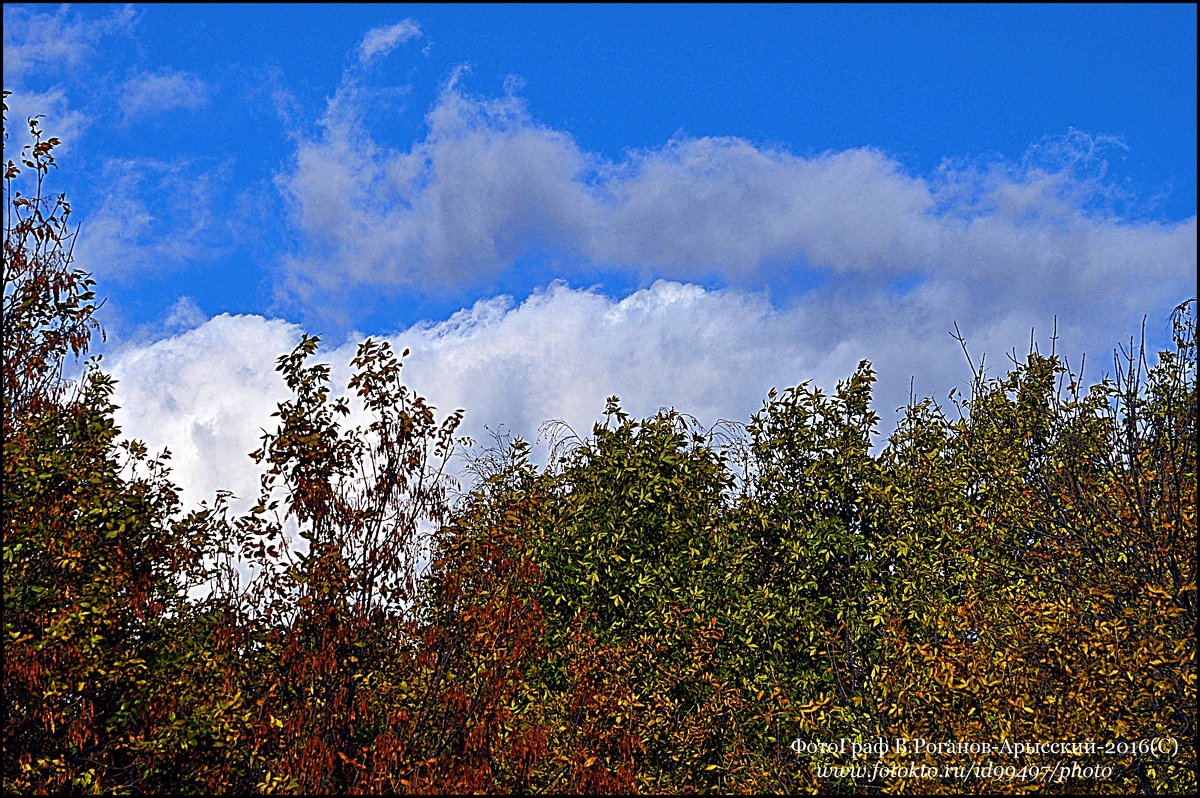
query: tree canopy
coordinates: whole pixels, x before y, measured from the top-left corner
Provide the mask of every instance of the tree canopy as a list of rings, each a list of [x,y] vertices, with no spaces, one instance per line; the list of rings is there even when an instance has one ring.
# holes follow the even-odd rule
[[[6,118],[3,327],[4,791],[272,793],[603,792],[1196,792],[1196,351],[1194,298],[1172,314],[1173,348],[1150,357],[1142,349],[1118,349],[1114,375],[1089,386],[1058,357],[1033,350],[995,378],[978,371],[962,396],[913,401],[884,445],[874,451],[873,364],[865,361],[830,393],[806,383],[771,393],[748,422],[710,429],[673,409],[635,420],[614,396],[589,436],[560,429],[549,465],[537,466],[520,438],[470,452],[474,482],[456,494],[444,473],[463,410],[443,417],[402,379],[403,359],[386,342],[364,341],[342,399],[311,336],[277,360],[289,393],[252,456],[261,468],[261,498],[246,514],[231,512],[227,493],[186,511],[170,478],[170,455],[123,438],[114,421],[113,382],[93,359],[76,383],[63,378],[63,364],[85,355],[98,330],[93,279],[73,262],[69,203],[48,191],[58,142],[30,119],[28,144],[10,161]],[[350,427],[350,400],[362,404],[368,422]]]

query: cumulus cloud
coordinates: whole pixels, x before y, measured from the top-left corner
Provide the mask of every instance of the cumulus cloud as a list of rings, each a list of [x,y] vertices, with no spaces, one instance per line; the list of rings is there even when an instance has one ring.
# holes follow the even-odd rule
[[[766,266],[791,267],[801,258],[816,266],[843,270],[904,269],[937,245],[937,229],[923,214],[931,201],[927,188],[877,151],[856,150],[806,159],[732,138],[675,139],[659,150],[632,153],[621,163],[608,163],[580,149],[569,134],[540,125],[530,118],[520,98],[474,99],[460,91],[454,79],[427,117],[429,135],[406,152],[391,152],[365,137],[358,116],[348,110],[349,86],[333,100],[321,139],[300,144],[294,170],[280,179],[300,229],[308,235],[311,252],[290,262],[297,276],[320,283],[330,261],[345,264],[344,271],[326,279],[423,287],[481,281],[540,248],[564,252],[588,262],[650,268],[666,277],[690,278],[707,274],[753,275]]]
[[[746,422],[772,387],[782,388],[809,380],[828,389],[852,373],[860,359],[871,359],[879,374],[875,405],[886,437],[915,377],[915,393],[944,399],[950,387],[967,385],[970,373],[957,343],[947,334],[958,320],[977,362],[984,353],[994,375],[1011,351],[1024,355],[1034,326],[1041,350],[1048,351],[1052,320],[1031,309],[1008,307],[986,323],[948,314],[944,291],[920,286],[901,297],[841,297],[826,291],[788,307],[776,307],[759,293],[659,280],[648,288],[618,299],[556,283],[518,303],[505,296],[482,300],[440,322],[419,324],[389,337],[398,352],[410,348],[404,369],[405,381],[439,408],[440,418],[461,407],[467,411],[462,432],[487,443],[490,429],[536,439],[543,421],[561,419],[582,436],[600,419],[606,397],[616,393],[630,413],[642,417],[670,405],[710,425],[722,419]],[[290,350],[301,333],[295,325],[259,317],[221,315],[183,334],[114,354],[109,365],[118,382],[119,422],[126,433],[172,449],[177,477],[189,502],[212,496],[218,488],[229,489],[246,499],[257,495],[257,470],[247,456],[286,390],[274,370],[276,357]],[[1077,366],[1081,351],[1091,355],[1088,378],[1096,380],[1114,345],[1136,330],[1141,316],[1131,316],[1101,331],[1091,324],[1059,321],[1057,350]],[[320,362],[331,363],[334,389],[345,387],[356,341],[322,348]]]
[[[258,317],[221,315],[177,336],[146,345],[131,346],[113,354],[105,365],[117,379],[118,423],[126,435],[144,440],[156,450],[170,449],[176,478],[183,489],[186,503],[211,500],[218,489],[232,490],[243,500],[257,496],[257,471],[247,454],[256,447],[262,427],[268,426],[277,403],[285,398],[287,389],[274,371],[274,356],[290,351],[300,331],[286,322]]]
[[[203,80],[194,74],[170,69],[136,75],[121,87],[119,103],[126,124],[138,118],[155,115],[177,109],[195,110],[204,106],[208,103],[208,90]]]
[[[511,97],[486,103],[472,103],[451,88],[429,116],[430,136],[406,154],[391,151],[366,138],[355,83],[345,83],[330,103],[321,140],[300,142],[294,170],[278,180],[296,221],[311,247],[290,260],[290,272],[297,282],[323,286],[344,283],[417,285],[427,289],[452,282],[468,283],[519,257],[536,240],[559,241],[586,226],[586,206],[573,177],[585,163],[568,135],[529,125],[517,99]],[[348,272],[335,273],[320,265],[322,261],[348,265]],[[508,131],[497,136],[487,132],[499,127]]]
[[[769,387],[801,381],[803,374],[855,365],[845,356],[795,346],[806,325],[803,313],[779,314],[760,296],[739,292],[708,291],[696,285],[661,282],[618,301],[557,283],[517,304],[508,296],[482,300],[442,322],[421,324],[389,337],[398,351],[412,350],[405,362],[405,380],[446,414],[461,406],[468,411],[463,432],[486,442],[489,427],[534,439],[542,422],[557,417],[586,435],[612,393],[621,395],[629,411],[645,415],[670,404],[709,420],[743,417],[756,407]],[[180,335],[113,355],[110,368],[118,381],[119,420],[126,433],[172,449],[177,476],[192,500],[211,495],[218,488],[228,488],[245,497],[256,489],[255,470],[246,457],[285,391],[274,369],[276,356],[290,350],[299,335],[298,327],[258,317],[222,315]],[[332,363],[335,387],[344,387],[356,341],[323,350],[320,361]]]
[[[1189,292],[1195,269],[1195,218],[1171,223],[1121,217],[1102,174],[1104,152],[1121,143],[1076,131],[1038,143],[1019,162],[966,163],[949,160],[932,176],[915,176],[882,150],[858,148],[806,156],[732,137],[675,137],[660,147],[628,152],[618,162],[584,151],[569,133],[537,123],[518,96],[475,98],[464,91],[457,72],[427,115],[427,135],[406,149],[393,149],[369,137],[361,123],[367,111],[351,80],[333,97],[317,138],[300,140],[293,166],[278,179],[304,243],[283,265],[298,296],[338,286],[409,286],[424,290],[487,285],[531,255],[549,251],[568,264],[599,266],[688,281],[715,278],[727,285],[749,287],[810,274],[830,279],[848,293],[870,293],[894,281],[930,283],[989,314],[1031,304],[1043,311],[1089,314],[1157,309]]]
[[[384,57],[400,45],[421,35],[421,30],[418,24],[412,19],[406,19],[393,25],[377,27],[368,31],[361,42],[358,49],[358,56],[360,64],[366,64],[376,59]]]

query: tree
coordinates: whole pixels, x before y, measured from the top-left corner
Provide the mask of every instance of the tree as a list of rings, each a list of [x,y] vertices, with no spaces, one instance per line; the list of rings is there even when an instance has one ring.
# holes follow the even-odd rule
[[[84,354],[97,327],[91,277],[73,264],[69,205],[64,196],[48,197],[45,182],[54,163],[55,138],[44,138],[36,118],[28,121],[33,143],[22,148],[20,165],[6,158],[3,326],[4,450],[3,533],[5,734],[3,771],[5,788],[21,792],[72,789],[89,791],[146,789],[172,778],[162,745],[173,735],[175,718],[159,700],[182,675],[170,641],[191,615],[185,592],[209,577],[200,556],[208,542],[205,512],[180,517],[177,493],[168,478],[167,453],[151,458],[143,443],[119,440],[113,418],[112,381],[93,364],[73,391],[61,373],[67,358]],[[34,190],[28,197],[19,191],[22,167],[32,171]]]
[[[81,357],[87,353],[93,333],[100,329],[93,315],[97,308],[91,275],[74,267],[72,253],[75,235],[69,224],[71,209],[64,194],[50,195],[45,184],[51,169],[58,167],[53,150],[62,143],[57,137],[44,137],[38,116],[27,120],[31,143],[21,147],[18,163],[11,158],[6,101],[10,91],[3,94],[5,168],[4,185],[4,256],[2,264],[3,302],[3,386],[4,408],[3,431],[6,439],[16,433],[20,423],[63,395],[62,367],[67,356]],[[23,194],[19,187],[29,180],[24,171],[32,171],[32,195]]]
[[[901,562],[919,585],[920,613],[906,616],[894,611],[888,617],[888,665],[882,688],[893,734],[935,740],[1134,741],[1134,750],[1084,752],[1072,758],[1091,773],[1071,776],[1055,789],[1090,791],[1188,792],[1195,789],[1195,749],[1186,742],[1195,724],[1195,434],[1196,394],[1194,324],[1188,303],[1174,313],[1176,351],[1163,353],[1145,378],[1138,375],[1145,358],[1129,350],[1116,382],[1105,380],[1087,391],[1059,359],[1033,353],[1002,380],[977,380],[962,420],[950,424],[938,413],[912,411],[890,449],[899,479],[892,509],[895,524],[927,541],[924,551]],[[913,466],[937,470],[939,484],[956,486],[940,513],[912,512],[929,490],[910,473]],[[997,779],[974,783],[980,791],[1035,787]],[[1008,764],[1049,766],[1055,757],[1041,754],[1008,759]],[[1175,740],[1183,747],[1169,752],[1144,741]],[[925,782],[892,784],[894,789],[930,789]],[[962,784],[946,782],[942,788],[958,792]]]
[[[320,341],[306,335],[291,353],[280,357],[278,367],[294,397],[278,405],[276,430],[265,433],[253,459],[265,465],[260,503],[236,523],[243,556],[258,565],[259,576],[239,598],[247,613],[253,645],[244,653],[245,690],[258,714],[245,749],[257,789],[268,791],[336,792],[401,788],[425,718],[411,703],[410,685],[421,678],[421,631],[415,622],[421,561],[428,547],[426,525],[440,525],[446,514],[444,467],[462,411],[438,424],[432,408],[401,381],[401,362],[386,343],[364,341],[352,363],[357,370],[347,387],[355,392],[370,423],[348,428],[342,422],[352,413],[348,398],[331,399],[328,364],[308,364]]]
[[[873,368],[866,360],[830,394],[805,384],[771,394],[747,425],[708,431],[673,409],[635,421],[613,396],[589,439],[560,438],[549,467],[535,467],[522,440],[474,457],[475,483],[455,500],[444,472],[463,411],[443,419],[401,379],[403,356],[368,338],[356,352],[347,397],[335,398],[314,336],[277,360],[290,393],[252,457],[263,467],[258,505],[232,518],[225,493],[185,514],[169,477],[169,451],[153,458],[143,443],[122,440],[113,419],[113,383],[93,360],[76,384],[64,379],[64,365],[85,354],[97,329],[91,277],[73,264],[67,200],[44,194],[58,143],[30,119],[31,144],[6,163],[3,376],[4,789],[13,792],[695,792],[908,791],[1195,792],[1197,383],[1194,299],[1173,314],[1174,347],[1149,364],[1143,348],[1120,350],[1115,376],[1090,387],[1061,360],[1034,351],[995,380],[974,369],[969,397],[950,396],[957,418],[931,399],[912,403],[882,452],[871,453]],[[991,744],[992,754],[888,750],[881,764],[937,766],[934,779],[848,773],[825,765],[874,764],[874,756],[796,755],[787,743],[875,739]],[[972,763],[1025,768],[1026,778],[947,771]],[[1065,752],[1003,749],[1004,742],[1085,744]]]

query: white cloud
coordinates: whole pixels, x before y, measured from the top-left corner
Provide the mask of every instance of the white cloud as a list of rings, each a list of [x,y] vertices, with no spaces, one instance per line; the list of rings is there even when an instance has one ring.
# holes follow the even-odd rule
[[[4,88],[13,93],[6,100],[9,107],[6,126],[14,136],[10,143],[20,147],[25,143],[25,119],[34,114],[42,115],[41,127],[47,136],[57,137],[64,142],[55,152],[59,157],[76,146],[95,120],[75,107],[64,86],[88,80],[87,65],[95,58],[99,44],[105,36],[130,33],[137,15],[131,6],[125,6],[99,17],[81,15],[64,4],[51,14],[34,7],[5,4],[3,10],[3,62]]]
[[[247,454],[256,447],[262,427],[269,427],[276,403],[287,397],[285,387],[274,371],[274,357],[291,350],[299,336],[299,330],[285,322],[256,317],[220,315],[185,333],[152,344],[127,347],[106,358],[105,365],[117,379],[118,423],[126,435],[145,440],[156,451],[169,447],[176,478],[185,491],[185,502],[193,505],[203,499],[211,500],[218,489],[231,489],[243,500],[257,498],[257,471]]]
[[[137,13],[128,5],[113,10],[111,14],[97,18],[84,18],[73,12],[69,5],[62,5],[52,14],[31,7],[5,4],[3,11],[3,63],[6,87],[20,84],[35,71],[46,71],[55,76],[61,72],[77,69],[94,56],[98,42],[106,35],[130,31]]]
[[[14,90],[6,101],[9,107],[6,124],[12,137],[5,147],[12,146],[18,149],[29,142],[27,118],[40,115],[39,126],[45,137],[57,137],[63,142],[55,150],[56,157],[67,153],[83,136],[91,126],[93,120],[79,110],[72,108],[65,91],[58,86],[41,92],[32,92],[25,90]]]
[[[738,138],[676,139],[661,149],[633,155],[606,175],[601,206],[609,216],[594,228],[590,256],[607,262],[646,263],[684,277],[700,269],[735,275],[802,261],[840,271],[908,271],[917,252],[928,251],[936,237],[935,227],[925,215],[931,201],[923,181],[905,176],[895,163],[876,150],[857,149],[805,159],[783,151],[760,148]]]
[[[799,381],[833,357],[840,373],[858,361],[795,346],[805,326],[804,313],[778,313],[762,297],[738,292],[709,292],[695,285],[662,282],[619,301],[557,283],[516,306],[507,296],[484,300],[442,322],[419,325],[390,337],[397,350],[412,349],[405,363],[405,380],[446,414],[461,406],[467,410],[463,433],[489,441],[485,428],[502,429],[533,439],[541,422],[559,417],[585,435],[603,410],[605,397],[619,393],[630,411],[644,415],[671,404],[706,419],[742,418],[755,409],[769,387]],[[259,433],[285,392],[275,369],[275,358],[291,349],[300,329],[279,321],[223,315],[181,335],[112,355],[109,367],[118,381],[119,422],[126,433],[172,449],[177,476],[191,502],[212,495],[217,488],[229,488],[245,498],[256,494],[255,469],[245,454],[256,446]],[[319,360],[333,364],[334,388],[344,387],[356,340],[337,348],[324,347]]]
[[[214,207],[218,190],[226,181],[225,165],[186,159],[175,161],[141,158],[136,160],[110,159],[105,162],[100,181],[106,189],[98,206],[82,223],[75,251],[76,262],[102,279],[126,278],[140,270],[173,268],[188,260],[210,257],[224,246],[215,228],[228,223],[215,216]]]
[[[176,301],[164,322],[164,327],[173,332],[177,332],[196,328],[208,320],[208,317],[192,298],[187,296],[181,296]]]
[[[411,284],[426,287],[473,281],[522,255],[533,240],[558,242],[586,228],[587,199],[572,179],[586,164],[568,135],[529,125],[515,97],[479,104],[467,100],[451,87],[429,117],[430,137],[407,153],[390,152],[364,136],[356,83],[346,82],[330,102],[321,141],[301,141],[296,154],[296,169],[278,180],[300,228],[307,236],[312,248],[292,262],[290,272],[300,282],[320,286],[346,283],[346,279],[365,284]],[[327,259],[351,265],[349,273],[335,273],[318,264]],[[487,132],[498,126],[508,128],[497,136]]]
[[[421,30],[418,24],[412,19],[406,19],[393,25],[373,28],[365,35],[359,46],[358,53],[360,63],[364,64],[387,55],[400,45],[421,35]]]
[[[119,102],[125,124],[141,117],[154,116],[175,109],[194,110],[205,106],[208,101],[208,90],[203,80],[194,74],[170,69],[140,74],[132,78],[121,87]]]
[[[888,154],[867,147],[805,156],[735,138],[675,138],[659,148],[630,152],[614,163],[581,149],[569,134],[535,122],[519,97],[473,98],[461,90],[457,73],[427,116],[428,134],[405,150],[392,150],[363,133],[367,108],[353,81],[347,81],[331,102],[320,138],[300,141],[293,168],[278,178],[305,244],[283,264],[298,297],[345,285],[439,287],[485,286],[533,252],[554,252],[563,262],[631,269],[636,274],[684,280],[718,278],[730,286],[760,286],[814,273],[850,295],[872,294],[898,279],[928,283],[973,312],[996,317],[1015,307],[1109,321],[1114,313],[1155,312],[1191,292],[1196,263],[1195,217],[1175,224],[1123,218],[1115,212],[1103,174],[1103,152],[1115,142],[1075,132],[1038,143],[1021,162],[978,165],[950,162],[928,178],[911,175]]]
[[[1051,319],[1030,308],[1008,307],[983,323],[955,313],[955,301],[942,287],[921,285],[899,299],[883,295],[850,297],[823,290],[788,308],[773,307],[761,294],[663,281],[618,300],[557,283],[517,304],[505,296],[483,300],[441,322],[418,325],[389,337],[397,351],[412,349],[404,368],[405,381],[446,415],[460,407],[467,411],[462,432],[487,443],[487,427],[534,439],[542,422],[560,418],[583,436],[602,415],[605,397],[617,393],[628,411],[642,417],[669,405],[711,424],[721,419],[747,421],[771,387],[784,388],[810,379],[827,389],[851,374],[860,359],[871,359],[879,374],[875,405],[885,436],[894,421],[893,411],[905,403],[913,376],[917,394],[943,399],[950,387],[968,383],[969,369],[949,331],[957,320],[977,361],[986,352],[991,373],[1006,365],[1005,352],[1025,353],[1033,326],[1043,352],[1048,348]],[[257,496],[257,472],[246,454],[258,445],[258,436],[286,391],[274,370],[276,357],[292,349],[300,328],[277,320],[221,315],[179,336],[148,345],[132,346],[110,358],[110,369],[117,378],[118,421],[126,433],[170,449],[188,503],[210,497],[220,487],[246,498]],[[1088,381],[1097,379],[1114,346],[1136,330],[1141,316],[1126,316],[1101,329],[1088,323],[1059,321],[1058,350],[1077,364],[1080,351],[1091,354]],[[333,388],[344,388],[357,340],[336,347],[324,346],[319,361],[332,364]]]

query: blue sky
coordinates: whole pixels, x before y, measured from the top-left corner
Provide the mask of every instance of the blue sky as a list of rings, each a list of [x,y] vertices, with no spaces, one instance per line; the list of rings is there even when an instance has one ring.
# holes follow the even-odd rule
[[[55,186],[68,192],[81,225],[78,260],[100,280],[111,361],[126,394],[128,429],[196,460],[242,446],[248,417],[277,399],[272,360],[303,329],[324,334],[335,362],[361,334],[386,335],[413,350],[410,373],[438,405],[467,407],[470,431],[503,424],[529,438],[551,416],[585,426],[617,392],[639,413],[670,403],[706,419],[747,417],[770,388],[812,379],[830,385],[867,357],[879,368],[882,415],[903,402],[912,376],[919,392],[940,395],[965,377],[961,354],[946,334],[955,321],[994,363],[1057,321],[1064,351],[1100,362],[1147,317],[1159,341],[1171,306],[1196,293],[1196,9],[1194,5],[692,5],[4,5],[4,78],[13,120],[42,112],[46,131],[65,140]]]

